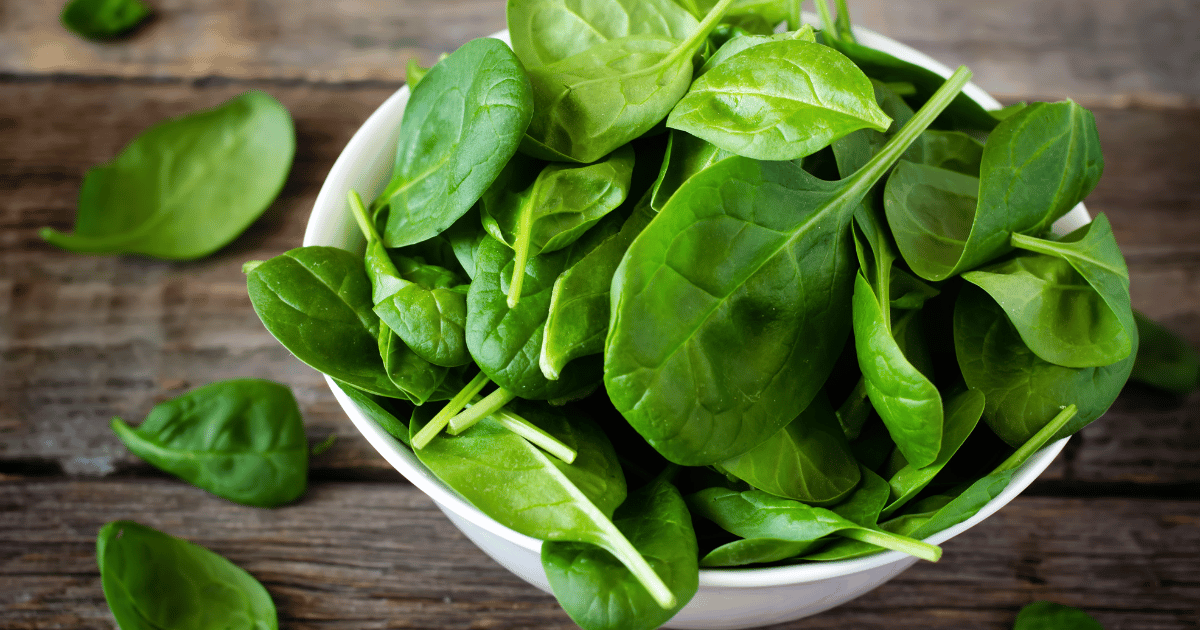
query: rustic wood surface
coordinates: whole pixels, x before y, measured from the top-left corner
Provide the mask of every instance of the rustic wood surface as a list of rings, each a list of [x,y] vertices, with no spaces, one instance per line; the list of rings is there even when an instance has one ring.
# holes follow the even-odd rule
[[[105,521],[128,517],[208,546],[257,575],[276,599],[284,628],[573,628],[551,599],[507,573],[456,532],[429,501],[388,466],[354,430],[317,374],[295,360],[261,327],[246,298],[241,262],[270,257],[298,245],[322,179],[355,129],[403,80],[403,62],[411,55],[428,61],[472,37],[504,28],[500,0],[345,0],[336,3],[252,0],[152,1],[157,17],[126,40],[102,44],[81,41],[58,26],[56,3],[0,2],[0,447],[0,629],[116,628],[103,601],[93,556],[95,533]],[[942,563],[921,564],[863,598],[818,616],[777,628],[1008,628],[1020,605],[1042,598],[1084,607],[1111,630],[1197,628],[1200,620],[1200,395],[1177,399],[1131,385],[1106,416],[1083,431],[1025,496],[947,545]],[[948,64],[970,64],[980,85],[1006,100],[1071,97],[1094,108],[1106,154],[1106,173],[1087,206],[1109,216],[1130,265],[1134,305],[1200,346],[1200,131],[1200,7],[1192,0],[1000,0],[988,2],[850,0],[859,23],[913,44]],[[293,112],[299,137],[296,163],[280,199],[237,241],[205,260],[177,263],[122,256],[83,256],[51,248],[35,234],[39,227],[71,228],[79,185],[87,168],[110,158],[151,122],[216,104],[249,88],[266,89]],[[112,415],[139,421],[155,403],[214,380],[246,376],[276,379],[296,391],[313,440],[338,434],[334,449],[314,459],[311,490],[297,504],[272,511],[239,507],[173,480],[132,457],[107,428]]]

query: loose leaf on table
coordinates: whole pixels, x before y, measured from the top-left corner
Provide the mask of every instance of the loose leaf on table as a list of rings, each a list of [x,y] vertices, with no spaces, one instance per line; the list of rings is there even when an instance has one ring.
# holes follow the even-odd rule
[[[1047,601],[1039,601],[1025,606],[1019,613],[1014,623],[1013,630],[1104,630],[1102,625],[1088,614],[1078,609]]]
[[[979,178],[938,167],[901,161],[887,181],[884,199],[888,222],[904,259],[918,276],[936,282],[979,266],[1011,250],[1009,239],[1012,232],[1039,236],[1092,191],[1104,167],[1093,115],[1072,101],[1033,104],[999,124],[989,136],[984,148]]]
[[[853,492],[861,478],[859,466],[839,425],[834,411],[823,394],[819,394],[800,415],[770,438],[747,452],[716,464],[718,469],[745,481],[755,488],[771,494],[821,506],[837,503]]]
[[[509,281],[514,272],[514,251],[492,238],[485,238],[477,250],[476,274],[468,293],[467,344],[473,358],[483,372],[501,387],[525,399],[556,399],[571,396],[592,386],[601,379],[599,361],[588,359],[576,361],[565,367],[557,380],[547,380],[541,369],[540,363],[544,334],[555,282],[561,273],[577,262],[620,228],[620,217],[611,214],[567,248],[531,259],[526,265],[521,298],[515,308],[508,307]]]
[[[246,628],[256,630],[276,630],[278,626],[276,609],[266,589],[252,576],[223,557],[200,546],[131,521],[113,521],[102,526],[97,539],[97,560],[105,599],[121,630],[210,630],[214,628]]]
[[[1200,386],[1200,353],[1181,337],[1138,311],[1134,311],[1140,343],[1130,379],[1177,395],[1186,395]]]
[[[676,599],[675,606],[665,609],[659,605],[626,567],[609,552],[590,544],[573,542],[547,542],[542,545],[541,560],[551,586],[561,606],[576,623],[586,630],[652,630],[665,623],[694,596],[698,588],[698,553],[696,537],[687,506],[679,492],[666,480],[658,480],[630,494],[614,514],[613,522],[668,586]]]
[[[605,386],[615,406],[637,431],[668,460],[684,465],[706,465],[742,454],[774,434],[807,407],[832,369],[849,331],[849,298],[855,273],[848,228],[852,214],[866,194],[967,79],[969,72],[961,68],[948,86],[906,125],[866,166],[847,179],[831,182],[818,179],[791,162],[762,162],[738,156],[726,159],[689,179],[631,245],[613,279],[613,313],[605,353]]]
[[[414,86],[402,118],[393,175],[387,187],[372,204],[372,211],[387,214],[383,240],[388,247],[399,247],[423,241],[439,233],[466,214],[513,156],[533,114],[533,93],[520,62],[504,42],[489,38],[471,40],[437,64]]]
[[[724,566],[732,566],[724,561],[738,559],[740,564],[772,562],[793,557],[810,549],[817,540],[833,535],[872,543],[932,561],[940,558],[941,550],[935,546],[884,531],[861,526],[829,510],[778,497],[756,490],[740,492],[723,488],[709,488],[688,496],[687,500],[693,514],[709,519],[727,531],[744,539],[716,549],[701,560],[701,566],[715,566],[719,558]],[[756,553],[744,553],[756,547]]]
[[[371,284],[360,257],[341,249],[321,246],[311,246],[292,250],[254,266],[247,274],[247,289],[253,307],[267,329],[283,346],[304,363],[325,374],[371,393],[396,398],[405,398],[406,394],[394,385],[381,361],[378,341],[380,322],[372,309]]]
[[[1041,358],[1049,362],[1069,367],[1089,367],[1107,365],[1125,358],[1130,354],[1136,329],[1130,301],[1128,268],[1117,244],[1107,217],[1101,213],[1095,220],[1058,240],[1048,240],[1017,234],[1011,238],[1014,246],[1036,254],[1019,256],[962,276],[989,293],[1006,312],[1028,347]]]
[[[968,387],[979,389],[986,398],[984,419],[996,434],[1011,446],[1021,445],[1067,406],[1073,404],[1078,405],[1078,413],[1054,439],[1071,435],[1104,413],[1115,400],[1131,371],[1137,350],[1137,338],[1133,339],[1134,349],[1129,357],[1106,367],[1070,368],[1049,363],[1040,358],[1027,347],[1001,307],[981,289],[967,283],[958,296],[953,315],[953,331],[957,360]]]
[[[484,513],[517,532],[546,541],[584,542],[603,548],[621,561],[665,609],[678,603],[669,588],[611,520],[614,511],[626,498],[625,482],[616,455],[601,429],[584,417],[567,417],[544,409],[536,413],[524,408],[521,415],[578,452],[572,465],[550,456],[488,417],[458,436],[440,434],[416,452],[421,461],[438,477]],[[418,407],[410,422],[410,432],[415,436],[434,413]]]
[[[515,252],[514,269],[508,296],[508,305],[514,308],[519,301],[526,263],[540,254],[556,251],[574,242],[601,219],[622,204],[629,193],[634,164],[634,149],[626,144],[599,162],[586,165],[565,164],[561,163],[545,165],[524,156],[515,156],[481,199],[483,226],[494,238],[512,248]]]
[[[85,177],[80,193],[74,234],[68,234],[44,227],[39,234],[52,244],[78,253],[131,253],[166,259],[196,259],[210,254],[233,240],[264,212],[279,193],[290,170],[295,149],[295,134],[291,116],[279,102],[264,92],[249,91],[217,107],[159,123],[139,135],[112,161],[90,169]]]
[[[151,8],[141,0],[71,0],[62,10],[60,20],[64,27],[87,39],[102,40],[109,39],[125,34],[137,26],[150,16]]]
[[[308,445],[298,405],[290,389],[283,385],[265,380],[244,379],[224,381],[207,385],[155,406],[142,424],[135,430],[119,418],[113,418],[111,425],[116,434],[134,454],[155,466],[216,495],[241,504],[263,507],[272,507],[290,502],[305,492],[307,477]]]
[[[671,111],[666,126],[690,133],[735,154],[762,160],[793,160],[812,154],[839,138],[859,129],[870,128],[885,132],[892,120],[877,106],[870,81],[849,59],[827,46],[796,39],[763,43],[746,49],[723,61],[695,80],[688,92]]]
[[[600,42],[569,56],[544,65],[529,65],[529,77],[535,94],[535,112],[528,131],[529,140],[524,147],[535,146],[539,156],[586,163],[594,161],[647,132],[662,120],[687,90],[693,78],[693,56],[733,0],[720,0],[703,20],[681,37],[660,25],[648,33],[634,33]]]

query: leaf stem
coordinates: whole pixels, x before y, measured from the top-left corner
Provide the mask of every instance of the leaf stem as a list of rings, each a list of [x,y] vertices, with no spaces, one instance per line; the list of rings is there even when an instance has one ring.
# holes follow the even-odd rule
[[[788,0],[787,30],[792,31],[797,31],[801,26],[801,5],[804,0]]]
[[[350,190],[347,194],[348,202],[351,209],[351,213],[367,241],[372,242],[380,241],[381,238],[373,223],[368,216],[364,203],[358,193],[354,190]]]
[[[864,529],[848,529],[837,532],[837,535],[908,554],[932,562],[937,562],[943,553],[940,547],[919,540],[880,530]]]
[[[821,19],[823,34],[827,37],[831,37],[835,39],[841,39],[838,35],[832,14],[828,5],[827,0],[813,0]]]
[[[475,424],[498,411],[511,401],[516,398],[515,394],[503,388],[498,388],[490,394],[449,420],[449,427],[448,432],[453,435],[458,435]]]
[[[1074,403],[1065,408],[1016,451],[990,473],[995,474],[1013,469],[1019,466],[1052,439],[1077,413],[1077,407]]]
[[[577,451],[522,417],[506,409],[501,409],[490,416],[503,427],[528,441],[568,464],[573,463],[577,456]]]
[[[532,209],[526,209],[521,214],[520,222],[515,237],[514,248],[515,252],[513,274],[507,296],[507,304],[509,309],[513,309],[518,305],[521,295],[525,273],[530,251],[532,235]]]
[[[440,410],[411,440],[413,449],[423,449],[443,429],[452,417],[459,413],[490,380],[482,371],[477,375]]]
[[[839,29],[838,38],[851,43],[857,43],[851,27],[850,14],[846,0],[836,0],[836,5],[838,12],[837,18],[835,23]]]

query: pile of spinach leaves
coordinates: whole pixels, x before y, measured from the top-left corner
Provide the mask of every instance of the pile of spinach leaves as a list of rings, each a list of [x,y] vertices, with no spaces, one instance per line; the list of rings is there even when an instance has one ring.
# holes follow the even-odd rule
[[[314,245],[246,266],[248,292],[266,328],[299,359],[333,378],[363,410],[480,510],[514,530],[544,540],[542,561],[563,609],[584,628],[655,628],[670,619],[697,590],[699,568],[829,561],[894,549],[935,561],[941,550],[919,540],[971,517],[1005,488],[1019,465],[1048,442],[1075,432],[1107,410],[1133,369],[1140,332],[1130,304],[1128,270],[1105,217],[1062,237],[1050,227],[1092,191],[1104,167],[1092,114],[1073,102],[1033,103],[990,113],[960,92],[971,74],[963,67],[948,78],[857,43],[842,2],[836,19],[821,0],[822,29],[800,25],[798,0],[508,0],[511,47],[489,38],[474,39],[427,70],[414,65],[391,181],[369,204],[351,190],[347,206],[367,241],[364,254]],[[1170,387],[1193,378],[1183,364]]]

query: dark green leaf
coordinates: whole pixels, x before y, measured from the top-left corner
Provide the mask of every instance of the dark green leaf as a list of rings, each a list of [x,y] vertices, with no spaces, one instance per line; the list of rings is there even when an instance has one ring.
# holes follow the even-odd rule
[[[1081,610],[1047,601],[1040,601],[1025,606],[1018,615],[1012,630],[1103,630],[1101,624],[1093,618]]]
[[[360,411],[384,430],[407,446],[411,445],[407,419],[412,414],[412,406],[405,401],[401,401],[394,399],[385,399],[362,391],[348,384],[337,381],[338,386],[358,407]],[[385,407],[385,404],[399,404],[404,413],[400,416]]]
[[[85,38],[100,40],[115,38],[128,32],[137,26],[150,16],[151,8],[141,0],[72,0],[62,10],[60,20],[64,27]]]
[[[1130,379],[1180,395],[1188,394],[1200,386],[1200,354],[1182,337],[1138,312],[1134,311],[1140,343]]]

